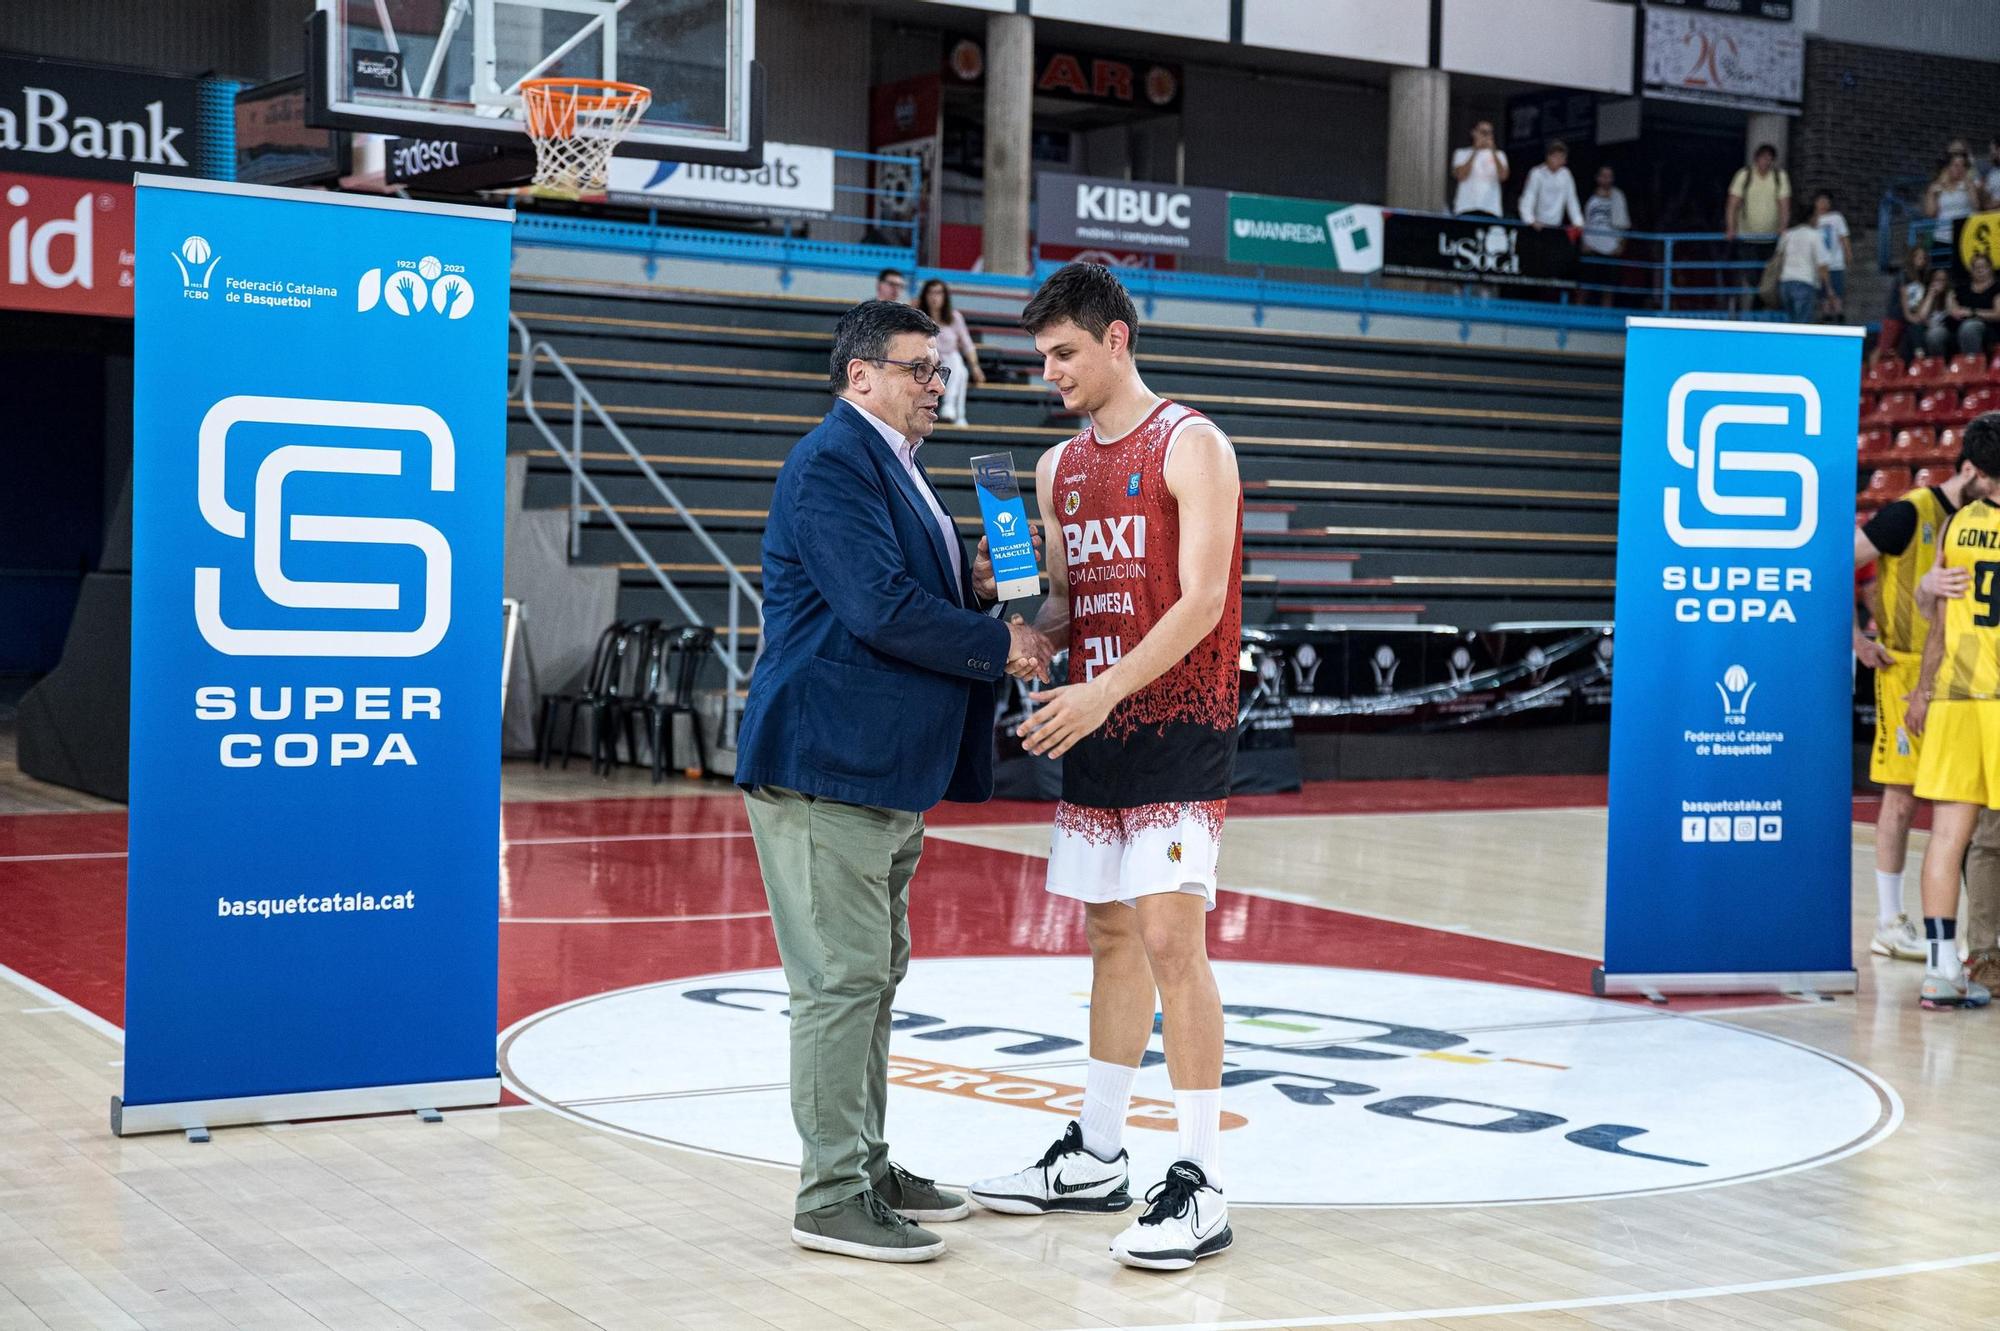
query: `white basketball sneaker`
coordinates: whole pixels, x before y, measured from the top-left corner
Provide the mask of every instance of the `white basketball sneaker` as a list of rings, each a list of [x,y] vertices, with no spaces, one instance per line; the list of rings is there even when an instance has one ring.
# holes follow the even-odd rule
[[[1915,925],[1907,915],[1900,915],[1895,921],[1879,924],[1871,942],[1871,952],[1875,955],[1905,960],[1922,961],[1927,959],[1925,941]]]
[[[1036,1163],[1023,1171],[975,1183],[968,1190],[971,1199],[989,1210],[1007,1214],[1036,1215],[1051,1212],[1117,1213],[1129,1209],[1133,1200],[1127,1189],[1129,1154],[1122,1150],[1114,1160],[1105,1161],[1084,1148],[1080,1125],[1074,1121]]]
[[[1129,1267],[1175,1271],[1191,1267],[1200,1259],[1225,1251],[1234,1242],[1223,1192],[1209,1184],[1201,1168],[1192,1161],[1182,1160],[1171,1166],[1164,1181],[1147,1192],[1148,1209],[1113,1240],[1110,1251],[1115,1260]]]

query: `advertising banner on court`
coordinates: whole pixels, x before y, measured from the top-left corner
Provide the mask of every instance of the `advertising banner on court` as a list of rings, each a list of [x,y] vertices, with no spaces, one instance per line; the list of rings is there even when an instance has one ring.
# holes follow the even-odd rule
[[[138,192],[130,820],[124,1095],[112,1104],[119,1133],[491,1101],[495,1099],[499,623],[510,220],[506,212],[141,176]]]
[[[1613,682],[1604,992],[1725,992],[1797,987],[1851,991],[1850,630],[1860,328],[1634,318],[1627,340],[1616,601],[1619,664]]]
[[[1574,284],[1578,276],[1579,259],[1576,239],[1568,230],[1552,227],[1542,229],[1490,219],[1390,212],[1385,219],[1383,271],[1394,275],[1463,281],[1502,287],[1558,287]]]
[[[835,159],[833,149],[765,142],[763,165],[755,169],[613,157],[609,167],[608,190],[613,195],[656,206],[767,216],[825,216],[835,211]]]
[[[1037,175],[1037,236],[1042,243],[1091,249],[1136,250],[1213,258],[1227,258],[1225,236],[1230,196],[1222,190],[1044,172]]]
[[[1326,269],[1354,273],[1379,272],[1383,261],[1383,209],[1369,205],[1347,205],[1322,201],[1231,192],[1228,203],[1227,259],[1232,263]]]
[[[0,308],[129,317],[133,310],[133,191],[131,185],[53,176],[19,175],[0,172],[0,234],[7,241],[0,249]]]

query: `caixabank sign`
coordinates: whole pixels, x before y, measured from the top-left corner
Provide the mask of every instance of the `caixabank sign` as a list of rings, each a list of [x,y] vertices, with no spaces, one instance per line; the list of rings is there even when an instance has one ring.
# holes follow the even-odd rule
[[[156,73],[0,54],[0,171],[106,180],[129,186],[135,171],[169,175],[195,175],[199,80]]]

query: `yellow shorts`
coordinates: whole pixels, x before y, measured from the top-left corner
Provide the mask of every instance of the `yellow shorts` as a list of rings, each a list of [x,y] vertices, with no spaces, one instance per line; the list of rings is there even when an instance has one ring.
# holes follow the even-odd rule
[[[1870,779],[1878,785],[1911,786],[1915,784],[1919,767],[1920,737],[1909,734],[1904,723],[1908,694],[1914,690],[1920,677],[1921,656],[1910,654],[1889,667],[1876,670],[1874,679],[1876,714],[1874,743],[1870,766]]]
[[[1915,794],[1922,799],[1979,805],[1991,809],[2000,809],[2000,701],[1946,701],[1933,701],[1926,720],[1915,785]]]

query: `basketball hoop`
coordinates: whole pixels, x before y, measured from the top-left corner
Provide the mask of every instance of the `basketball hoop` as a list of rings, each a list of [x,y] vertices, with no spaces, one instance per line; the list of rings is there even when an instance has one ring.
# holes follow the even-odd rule
[[[538,156],[533,182],[536,193],[576,200],[586,191],[597,192],[606,189],[609,157],[645,112],[651,101],[650,90],[640,85],[608,80],[571,78],[541,78],[521,83],[520,115]]]

